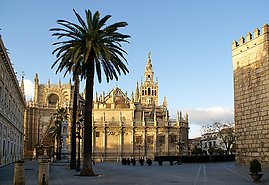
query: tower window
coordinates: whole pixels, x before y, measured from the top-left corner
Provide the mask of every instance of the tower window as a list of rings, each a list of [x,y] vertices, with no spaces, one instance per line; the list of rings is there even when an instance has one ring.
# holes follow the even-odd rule
[[[144,96],[144,90],[142,90],[142,96]]]
[[[151,93],[151,91],[149,87],[148,89],[148,95],[152,94]]]
[[[148,80],[150,80],[150,75],[148,75]]]

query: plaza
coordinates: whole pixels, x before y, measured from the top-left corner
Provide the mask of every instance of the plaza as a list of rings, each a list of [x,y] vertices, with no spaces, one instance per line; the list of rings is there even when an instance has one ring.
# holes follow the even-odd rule
[[[95,177],[85,177],[77,176],[78,172],[68,169],[68,164],[62,163],[55,163],[50,166],[49,183],[51,185],[73,185],[96,184],[106,184],[123,185],[127,184],[146,185],[152,185],[157,184],[164,185],[169,184],[196,185],[244,185],[265,184],[269,184],[269,168],[263,168],[262,172],[264,175],[261,182],[254,183],[249,175],[249,170],[247,166],[236,166],[234,162],[214,163],[201,163],[176,165],[170,166],[169,162],[166,162],[160,167],[156,161],[150,166],[146,165],[142,166],[138,165],[134,166],[123,165],[118,162],[104,162],[102,163],[97,163],[93,166],[94,172],[99,175]],[[25,169],[25,185],[34,185],[38,183],[38,163],[35,161],[25,161],[24,167]],[[13,185],[13,173],[14,165],[12,164],[4,167],[0,168],[0,185]]]

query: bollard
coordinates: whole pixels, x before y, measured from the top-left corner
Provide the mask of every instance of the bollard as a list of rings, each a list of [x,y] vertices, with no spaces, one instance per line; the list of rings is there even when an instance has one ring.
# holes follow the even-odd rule
[[[24,165],[24,161],[16,161],[15,164],[14,168],[14,172],[13,185],[25,185],[25,180]]]
[[[38,163],[39,161],[38,174],[38,185],[48,185],[49,173],[49,159],[46,157],[41,157],[40,159],[39,157]]]
[[[45,174],[43,174],[42,179],[42,185],[45,185]]]

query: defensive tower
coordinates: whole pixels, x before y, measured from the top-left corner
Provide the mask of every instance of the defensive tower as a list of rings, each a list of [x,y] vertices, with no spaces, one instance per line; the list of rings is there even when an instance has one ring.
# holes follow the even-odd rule
[[[236,142],[237,146],[236,157],[236,163],[241,164],[248,164],[251,159],[255,158],[261,161],[263,165],[269,166],[269,28],[266,23],[262,28],[262,32],[257,28],[255,29],[253,35],[249,32],[244,39],[242,36],[239,41],[234,41],[232,45],[232,56],[234,80],[234,117],[236,129]]]

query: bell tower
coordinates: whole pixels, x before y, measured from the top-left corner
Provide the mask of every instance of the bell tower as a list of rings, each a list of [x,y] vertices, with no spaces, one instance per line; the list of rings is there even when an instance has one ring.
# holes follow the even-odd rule
[[[140,89],[141,104],[144,105],[151,105],[158,106],[158,81],[154,82],[154,74],[152,65],[151,60],[151,56],[150,58],[151,53],[149,51],[146,67],[144,74],[144,82],[141,82]]]

